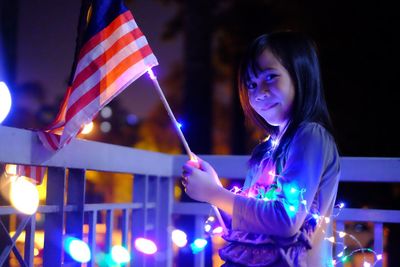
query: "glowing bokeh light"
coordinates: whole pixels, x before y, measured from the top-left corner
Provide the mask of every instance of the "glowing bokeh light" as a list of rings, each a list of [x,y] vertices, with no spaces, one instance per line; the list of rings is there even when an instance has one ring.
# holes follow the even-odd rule
[[[129,252],[126,248],[122,246],[116,245],[117,246],[113,246],[111,250],[111,255],[112,259],[115,263],[120,264],[128,263],[131,259]]]
[[[11,164],[7,164],[6,167],[6,173],[10,175],[16,175],[17,173],[17,165]]]
[[[219,226],[214,229],[213,230],[213,234],[221,234],[223,232],[223,228],[220,226]]]
[[[194,254],[196,254],[204,249],[208,242],[206,242],[208,241],[202,238],[198,238],[190,245],[191,247],[193,255]]]
[[[29,181],[23,177],[15,176],[11,178],[10,197],[10,201],[13,207],[19,211],[25,214],[31,215],[35,213],[38,207],[39,203],[39,194],[36,186]]]
[[[103,117],[101,118],[107,119],[111,117],[113,113],[111,108],[107,106],[103,108],[100,112],[101,116]]]
[[[382,260],[382,254],[377,254],[376,256],[377,260]]]
[[[112,127],[110,122],[106,121],[104,121],[100,124],[100,128],[103,133],[107,133],[110,132]]]
[[[39,254],[39,250],[36,248],[34,248],[34,256],[38,256]]]
[[[84,125],[84,127],[82,131],[81,130],[81,134],[88,134],[93,130],[94,124],[95,123],[91,122],[89,123]]]
[[[137,238],[135,241],[135,247],[138,251],[149,255],[153,254],[157,252],[157,247],[154,242],[148,239],[142,238]]]
[[[179,247],[183,247],[186,246],[187,242],[187,237],[186,233],[178,229],[176,229],[172,231],[171,237],[174,244]]]
[[[78,262],[83,263],[90,261],[91,257],[91,252],[88,245],[83,241],[79,239],[72,237],[67,237],[64,242],[64,246],[65,250],[71,257],[73,259]]]
[[[9,90],[7,86],[4,82],[0,82],[0,124],[2,123],[7,116],[11,108],[12,101],[11,96]]]
[[[364,262],[363,267],[371,267],[371,264],[368,262]]]

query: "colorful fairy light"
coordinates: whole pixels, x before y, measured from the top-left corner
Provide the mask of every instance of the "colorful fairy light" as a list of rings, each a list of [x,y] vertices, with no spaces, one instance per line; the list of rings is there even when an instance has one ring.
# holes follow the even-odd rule
[[[82,129],[81,134],[85,135],[90,133],[92,130],[94,126],[94,123],[92,122],[89,123],[84,125],[83,130]]]
[[[192,253],[195,254],[199,253],[201,251],[206,247],[207,243],[208,243],[206,239],[202,238],[196,238],[193,243],[190,245],[192,250]]]
[[[176,229],[172,231],[171,237],[173,242],[176,246],[181,248],[182,247],[186,246],[187,242],[187,237],[186,233],[181,230],[177,229]]]
[[[39,205],[39,194],[37,189],[35,185],[29,181],[25,177],[19,176],[10,176],[10,192],[9,194],[11,205],[19,211],[25,214],[31,215],[36,212]]]
[[[7,86],[4,82],[0,81],[0,124],[2,123],[9,113],[10,109],[11,109],[12,101],[10,92]]]
[[[112,261],[120,265],[120,264],[124,264],[130,262],[131,258],[128,250],[124,247],[119,245],[116,245],[111,248],[111,257]]]
[[[285,204],[286,209],[289,214],[295,214],[299,208],[296,203],[300,203],[303,208],[304,212],[311,215],[315,220],[317,224],[323,223],[328,224],[334,221],[330,218],[334,218],[338,216],[340,212],[346,205],[342,202],[335,206],[338,210],[337,214],[333,214],[331,217],[321,216],[317,214],[309,212],[307,208],[307,202],[304,198],[303,195],[306,189],[300,189],[295,186],[291,185],[284,187],[282,190],[287,194],[285,194],[288,198],[288,200]],[[366,251],[375,254],[375,262],[372,266],[370,262],[365,260],[365,254],[364,256],[363,267],[368,267],[375,266],[377,261],[382,260],[382,254],[377,254],[372,250],[363,248],[357,239],[353,236],[345,232],[341,231],[335,231],[339,238],[343,239],[346,237],[353,239],[359,245],[360,249],[354,250],[350,253],[346,253],[347,248],[344,244],[344,240],[343,242],[338,242],[334,236],[326,237],[325,240],[334,244],[340,244],[344,247],[342,251],[338,253],[336,257],[332,261],[332,265],[335,266],[339,262],[345,263],[350,260],[352,255],[355,253],[360,252],[364,253]],[[247,192],[248,197],[252,197],[261,199],[268,201],[275,199],[273,195],[264,190],[259,190],[258,194],[250,194],[253,192],[251,190]],[[210,232],[214,234],[216,227],[212,228],[210,223],[210,219],[208,219],[205,225],[209,225],[206,232]],[[235,185],[230,191],[236,194],[243,192],[243,190]],[[271,175],[275,175],[274,171],[269,171],[268,174]]]
[[[151,240],[143,238],[137,238],[134,243],[135,245],[135,247],[139,252],[150,255],[156,253],[157,251],[157,247],[155,243]]]
[[[91,259],[91,252],[88,245],[83,241],[79,239],[72,237],[68,237],[64,239],[64,248],[67,254],[68,254],[72,257],[71,258],[78,262],[83,263],[89,262]]]
[[[304,212],[312,217],[318,226],[322,223],[328,224],[332,222],[331,218],[337,217],[342,209],[346,206],[342,201],[334,207],[337,208],[337,213],[333,214],[329,217],[325,216],[321,216],[317,213],[310,212],[307,207],[307,202],[304,198],[305,188],[300,188],[294,183],[288,185],[284,185],[282,189],[273,184],[266,188],[261,186],[253,191],[251,188],[246,190],[246,192],[241,188],[234,185],[230,191],[236,194],[240,194],[245,193],[246,197],[261,199],[265,201],[272,201],[277,199],[276,195],[283,191],[283,192],[286,197],[286,201],[282,201],[289,216],[294,216],[301,207],[301,212]],[[343,240],[342,242],[336,240],[334,236],[325,237],[325,240],[334,244],[340,244],[343,249],[331,262],[333,266],[342,262],[344,263],[350,260],[351,256],[355,253],[359,252],[363,253],[364,258],[363,263],[363,267],[370,267],[371,263],[365,260],[364,250],[365,251],[375,254],[375,261],[373,265],[374,267],[377,261],[382,260],[382,256],[371,249],[367,249],[363,248],[357,239],[353,236],[347,233],[340,231],[335,231],[338,237]],[[204,227],[205,231],[208,235],[219,234],[220,230],[218,225],[214,223],[214,217],[209,216]],[[360,248],[349,253],[345,253],[347,248],[344,244],[344,239],[345,237],[350,238],[356,241]],[[272,169],[268,173],[272,182],[278,177]],[[272,140],[272,149],[275,149],[278,144],[275,140]],[[197,253],[196,247],[193,242],[191,245],[193,253]],[[264,166],[268,166],[268,164],[264,164]]]

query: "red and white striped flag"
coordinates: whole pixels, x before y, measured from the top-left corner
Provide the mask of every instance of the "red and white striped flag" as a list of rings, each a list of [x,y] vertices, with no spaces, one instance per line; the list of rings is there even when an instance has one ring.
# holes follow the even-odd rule
[[[72,82],[63,101],[62,108],[56,120],[45,133],[39,135],[40,139],[48,147],[56,150],[62,147],[78,134],[83,125],[90,123],[99,111],[130,84],[158,63],[145,37],[137,25],[131,13],[123,4],[123,0],[93,0],[88,11],[91,15],[84,37],[84,43],[79,52]],[[61,130],[61,138],[59,139],[46,133],[54,133]]]
[[[63,100],[59,113],[53,123],[47,127],[44,131],[38,132],[38,136],[45,147],[53,151],[60,149],[78,134],[85,124],[90,123],[99,111],[128,86],[142,75],[149,69],[159,64],[145,37],[137,25],[132,14],[125,6],[122,0],[92,0],[86,12],[81,13],[87,20],[82,43],[77,50],[72,79]]]

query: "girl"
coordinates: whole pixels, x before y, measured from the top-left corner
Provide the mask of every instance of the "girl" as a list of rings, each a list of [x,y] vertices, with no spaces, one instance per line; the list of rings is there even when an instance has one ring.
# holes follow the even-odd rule
[[[330,119],[324,98],[316,49],[313,42],[302,34],[293,32],[279,32],[258,37],[248,48],[239,70],[239,90],[242,107],[247,117],[265,132],[269,138],[254,148],[249,163],[249,168],[242,193],[236,194],[223,188],[214,169],[206,162],[199,159],[200,165],[197,169],[189,160],[183,167],[183,182],[187,194],[193,199],[210,203],[231,216],[231,226],[224,238],[229,243],[220,252],[220,256],[225,262],[224,266],[332,266],[331,243],[325,239],[333,234],[327,218],[331,216],[335,202],[340,172],[340,160],[332,132]]]

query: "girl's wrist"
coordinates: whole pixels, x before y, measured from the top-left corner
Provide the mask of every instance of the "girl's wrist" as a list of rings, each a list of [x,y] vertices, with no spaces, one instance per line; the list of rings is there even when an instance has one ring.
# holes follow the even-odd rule
[[[223,187],[218,186],[218,187],[209,194],[209,201],[206,201],[209,203],[214,206],[218,207],[218,208],[223,210],[230,215],[232,215],[233,211],[233,206],[234,202],[235,194],[228,190]]]

